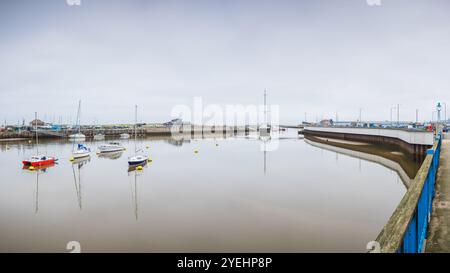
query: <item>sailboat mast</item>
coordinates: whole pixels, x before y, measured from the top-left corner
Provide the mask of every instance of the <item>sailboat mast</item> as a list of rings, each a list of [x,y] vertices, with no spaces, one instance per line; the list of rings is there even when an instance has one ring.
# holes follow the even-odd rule
[[[134,124],[135,129],[134,127],[135,133],[135,153],[137,153],[137,143],[136,145],[137,139],[137,107],[139,106],[135,105],[135,126]]]
[[[80,116],[81,104],[81,100],[79,100],[79,104],[77,116],[78,132],[80,135],[81,131],[81,126],[80,121],[81,117]]]
[[[264,93],[264,123],[266,126],[267,122],[267,101],[265,100],[267,100],[266,96],[267,98],[267,92],[265,88]]]
[[[39,154],[38,145],[38,134],[37,119],[37,112],[35,112],[35,124],[36,140],[36,152],[37,156]]]

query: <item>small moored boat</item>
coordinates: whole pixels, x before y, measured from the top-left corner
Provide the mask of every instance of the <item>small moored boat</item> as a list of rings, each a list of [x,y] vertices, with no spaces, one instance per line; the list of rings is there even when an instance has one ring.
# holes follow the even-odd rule
[[[32,156],[28,159],[22,161],[23,165],[26,166],[32,166],[34,167],[39,166],[43,166],[55,164],[55,162],[58,160],[54,157],[49,157],[41,155],[35,155],[37,156]]]
[[[90,152],[91,152],[90,148],[87,147],[82,144],[78,144],[77,149],[74,150],[72,154],[73,158],[76,159],[82,158],[90,156]]]
[[[101,140],[105,139],[105,135],[103,134],[97,134],[95,135],[94,136],[94,140]]]
[[[36,137],[36,155],[32,156],[28,159],[23,160],[22,162],[25,168],[26,167],[35,167],[51,165],[56,164],[54,163],[58,160],[57,158],[44,155],[39,155],[39,151],[38,146],[39,148],[38,133],[38,128],[37,123],[36,121],[35,125]],[[35,114],[35,120],[37,121],[37,112]]]
[[[125,150],[125,147],[121,144],[118,142],[110,142],[110,143],[102,145],[98,147],[98,152],[101,153],[116,152]]]
[[[82,144],[78,143],[75,150],[75,145],[77,141],[83,140],[85,139],[85,135],[81,133],[80,119],[81,105],[81,101],[80,99],[77,114],[77,121],[78,133],[74,135],[71,135],[71,139],[73,140],[73,149],[72,156],[71,160],[79,159],[82,158],[89,157],[91,152],[90,148],[89,148]]]
[[[138,155],[130,157],[129,156],[128,162],[130,166],[133,165],[141,165],[147,162],[148,158],[148,156],[144,155]]]
[[[78,134],[73,134],[68,137],[72,140],[82,140],[86,139],[86,136],[85,135],[81,133],[76,133]]]
[[[98,153],[98,157],[100,158],[104,158],[114,160],[118,159],[122,156],[123,152],[124,151],[117,151],[115,152],[110,152]]]
[[[131,138],[129,137],[131,136],[127,133],[122,133],[124,134],[120,134],[120,138],[125,139]]]
[[[128,162],[129,166],[134,166],[139,165],[146,164],[149,158],[147,155],[141,155],[136,153],[138,153],[137,144],[137,104],[135,107],[135,128],[134,132],[135,140],[134,139],[135,147],[135,155],[128,158]]]

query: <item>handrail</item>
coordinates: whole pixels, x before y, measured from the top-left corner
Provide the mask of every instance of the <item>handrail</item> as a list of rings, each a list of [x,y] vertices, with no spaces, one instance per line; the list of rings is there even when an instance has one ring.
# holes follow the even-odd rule
[[[386,253],[418,253],[423,252],[424,244],[427,234],[427,228],[431,215],[432,207],[432,203],[435,193],[435,189],[436,173],[439,165],[439,161],[442,139],[442,135],[439,133],[432,148],[427,150],[427,155],[411,185],[387,223],[378,236],[376,240],[380,247],[380,251]]]

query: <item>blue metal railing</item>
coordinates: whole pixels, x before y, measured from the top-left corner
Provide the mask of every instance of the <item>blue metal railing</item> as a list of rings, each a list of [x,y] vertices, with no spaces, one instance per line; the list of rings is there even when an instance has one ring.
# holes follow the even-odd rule
[[[442,136],[440,133],[437,137],[437,144],[431,149],[427,150],[427,155],[431,155],[432,158],[424,184],[413,216],[407,227],[406,232],[404,235],[402,244],[397,252],[404,253],[419,253],[423,251],[425,241],[427,234],[428,223],[430,221],[432,209],[432,202],[435,195],[435,186],[437,170],[438,170],[441,147],[442,140]]]

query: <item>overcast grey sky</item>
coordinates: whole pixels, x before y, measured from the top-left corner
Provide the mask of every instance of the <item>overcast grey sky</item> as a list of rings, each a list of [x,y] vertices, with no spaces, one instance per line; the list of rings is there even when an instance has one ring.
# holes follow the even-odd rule
[[[421,119],[430,119],[437,101],[450,102],[450,0],[383,0],[381,6],[368,6],[365,0],[253,1],[249,0],[159,1],[82,0],[82,6],[68,6],[65,0],[1,0],[0,8],[0,119],[13,123],[25,117],[28,122],[37,110],[46,121],[75,119],[78,99],[82,100],[83,123],[129,122],[133,120],[133,104],[140,104],[140,119],[148,122],[169,120],[172,107],[178,104],[192,105],[194,96],[202,96],[204,104],[261,104],[264,88],[269,91],[269,102],[280,106],[281,123],[300,123],[307,111],[309,120],[325,117],[333,118],[337,110],[340,120],[355,120],[361,107],[363,119],[386,120],[390,118],[390,108],[401,103],[401,119],[415,120],[415,108],[419,109]]]

